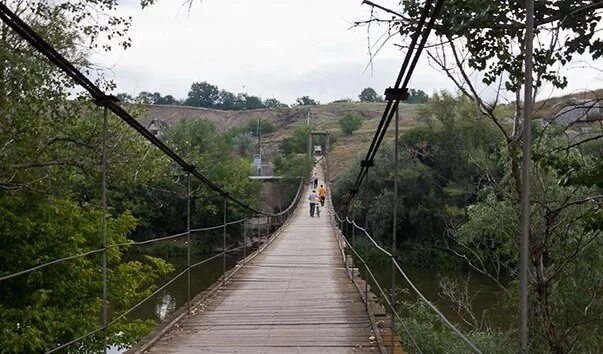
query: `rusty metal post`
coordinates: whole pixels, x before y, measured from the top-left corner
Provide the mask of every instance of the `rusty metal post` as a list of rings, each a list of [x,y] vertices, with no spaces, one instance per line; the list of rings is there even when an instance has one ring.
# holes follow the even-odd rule
[[[355,230],[356,228],[353,223],[352,226],[352,247],[355,251],[356,250],[355,235]],[[354,278],[355,273],[354,270],[354,253],[352,253],[351,256],[351,263],[352,281]],[[352,207],[352,221],[355,221],[355,211],[356,211],[354,207]]]
[[[392,354],[394,353],[395,322],[394,307],[396,303],[396,268],[394,262],[396,256],[397,242],[397,230],[398,208],[398,185],[399,163],[398,149],[399,147],[399,106],[396,102],[395,109],[395,126],[394,149],[394,181],[393,212],[392,252],[392,255],[390,259],[391,263],[391,306],[392,304],[391,313],[391,339],[390,346]]]
[[[103,249],[102,256],[102,316],[103,338],[103,352],[107,354],[107,345],[106,345],[108,317],[108,297],[107,274],[107,147],[108,125],[108,109],[106,105],[104,109],[101,153],[102,185],[102,224],[101,228],[102,248]]]
[[[368,311],[368,281],[369,277],[368,266],[368,240],[366,240],[364,246],[365,273],[365,304]],[[370,201],[369,192],[369,171],[368,168],[366,173],[365,190],[366,207],[365,218],[365,229],[368,234],[369,218],[369,205]]]
[[[224,223],[223,230],[223,269],[222,284],[225,285],[226,261],[226,227],[227,229],[226,222],[226,198],[224,195],[223,200],[223,225]]]
[[[190,315],[191,297],[191,276],[190,272],[191,268],[191,224],[190,220],[191,198],[191,176],[190,171],[187,171],[187,315]]]
[[[247,209],[245,209],[245,213],[243,225],[244,226],[243,239],[243,265],[247,264],[246,263],[246,244],[247,226]]]
[[[261,253],[261,231],[261,214],[256,218],[257,222],[256,224],[257,228],[257,241],[260,245],[258,247],[258,253]]]

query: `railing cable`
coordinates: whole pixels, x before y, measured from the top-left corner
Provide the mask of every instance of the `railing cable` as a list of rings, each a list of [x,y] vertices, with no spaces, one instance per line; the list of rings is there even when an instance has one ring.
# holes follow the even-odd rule
[[[377,242],[371,237],[365,229],[359,226],[353,221],[346,217],[343,220],[334,210],[334,214],[338,220],[350,223],[355,227],[364,232],[368,238],[376,247],[378,249],[389,257],[398,271],[404,278],[416,294],[438,315],[444,324],[445,324],[460,338],[476,353],[481,354],[481,351],[453,324],[446,317],[439,309],[423,295],[404,271],[393,255],[379,246]],[[360,260],[360,256],[354,251],[357,254]]]

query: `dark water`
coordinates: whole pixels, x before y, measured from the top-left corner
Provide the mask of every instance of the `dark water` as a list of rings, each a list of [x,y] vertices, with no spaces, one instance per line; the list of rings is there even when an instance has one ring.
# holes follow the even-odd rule
[[[419,268],[402,265],[403,270],[418,290],[444,314],[448,319],[457,324],[462,322],[457,312],[457,306],[440,294],[440,282],[443,278],[456,279],[460,282],[461,287],[467,287],[473,312],[479,321],[484,320],[495,328],[506,328],[513,322],[513,313],[503,307],[505,293],[489,278],[479,273],[468,271],[436,271],[429,269]],[[370,269],[388,297],[391,295],[392,274],[391,264],[383,262],[369,264]],[[421,301],[416,293],[396,269],[397,301]],[[381,298],[380,292],[371,279],[372,290],[375,295]],[[360,274],[364,277],[364,271],[361,266]]]

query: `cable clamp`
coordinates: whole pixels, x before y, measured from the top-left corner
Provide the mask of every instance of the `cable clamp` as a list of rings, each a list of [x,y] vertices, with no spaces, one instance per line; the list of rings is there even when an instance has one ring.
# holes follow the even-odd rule
[[[360,164],[361,167],[370,167],[374,166],[374,161],[372,160],[362,160]]]
[[[409,95],[408,89],[406,88],[390,88],[392,87],[385,89],[385,96],[386,100],[390,100],[393,101],[395,100],[400,101],[404,101],[408,99]]]
[[[93,101],[94,104],[100,107],[106,107],[111,103],[116,103],[120,102],[119,98],[113,95],[104,95],[94,100]]]

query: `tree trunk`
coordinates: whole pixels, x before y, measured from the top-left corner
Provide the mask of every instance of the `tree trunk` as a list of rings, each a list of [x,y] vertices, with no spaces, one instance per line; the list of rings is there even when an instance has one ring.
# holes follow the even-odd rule
[[[544,269],[544,245],[539,244],[538,247],[534,247],[533,251],[534,267],[536,270],[536,276],[535,285],[537,296],[536,306],[542,320],[542,324],[549,347],[550,353],[557,354],[564,354],[565,350],[558,335],[556,327],[551,315],[549,302],[550,286],[545,276]]]

